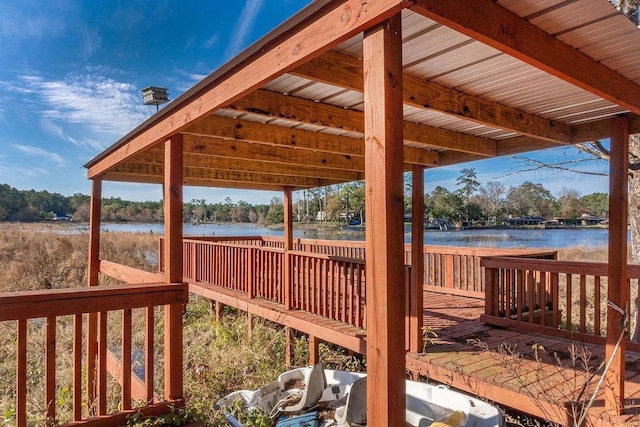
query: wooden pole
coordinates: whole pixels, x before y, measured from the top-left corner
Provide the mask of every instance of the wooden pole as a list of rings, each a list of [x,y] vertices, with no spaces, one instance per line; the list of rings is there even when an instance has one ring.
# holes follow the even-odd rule
[[[308,337],[309,360],[309,365],[312,366],[316,364],[320,361],[319,358],[319,346],[320,340],[316,336],[309,334]]]
[[[182,239],[183,185],[183,136],[179,134],[170,138],[165,144],[164,208],[165,228],[165,279],[167,283],[182,283],[183,279],[182,264]],[[183,345],[182,304],[178,303],[165,306],[165,316],[164,323],[165,335],[164,350],[165,366],[164,370],[165,380],[165,399],[170,400],[183,398]]]
[[[367,399],[367,425],[371,427],[384,426],[399,426],[405,424],[405,354],[404,350],[405,308],[403,232],[403,152],[402,53],[401,19],[398,14],[365,32],[363,45],[365,133],[365,174],[367,223],[366,230],[366,248],[367,370],[368,376]]]
[[[89,233],[88,264],[88,286],[99,286],[100,244],[101,206],[102,179],[92,179],[91,184],[90,215]],[[98,317],[97,313],[89,313],[87,327],[87,406],[89,409],[95,407],[96,393],[96,372],[98,348],[98,341],[97,337],[98,329]]]
[[[292,225],[293,219],[293,189],[290,187],[284,187],[284,258],[283,262],[284,276],[284,288],[285,292],[284,297],[285,310],[290,310],[292,307],[292,278],[291,265],[289,256],[289,252],[293,249]]]
[[[608,270],[609,281],[608,288],[608,301],[629,313],[629,288],[627,281],[628,180],[629,156],[629,123],[626,118],[618,117],[611,120],[610,179],[609,202],[609,231]],[[624,317],[619,311],[608,305],[607,313],[606,360],[613,356],[613,361],[610,368],[607,372],[606,409],[616,414],[622,414],[624,400],[625,356],[625,343],[626,339],[622,339],[618,348],[613,355],[617,343],[621,334],[625,332]]]
[[[421,352],[423,349],[423,334],[422,334],[423,322],[424,257],[424,175],[425,167],[421,165],[412,165],[412,196],[411,263],[410,312],[410,343],[409,350],[412,352]]]

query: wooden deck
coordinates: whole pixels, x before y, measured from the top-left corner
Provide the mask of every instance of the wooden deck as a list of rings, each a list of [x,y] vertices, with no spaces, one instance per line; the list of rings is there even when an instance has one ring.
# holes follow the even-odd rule
[[[579,408],[573,401],[585,401],[591,395],[600,376],[594,373],[604,359],[604,347],[593,344],[576,344],[564,338],[553,338],[496,327],[484,323],[479,319],[485,311],[484,299],[430,291],[424,291],[424,325],[432,333],[425,346],[426,353],[407,353],[406,366],[408,375],[415,379],[437,381],[474,394],[503,406],[511,408],[564,425],[569,425]],[[333,343],[362,354],[366,352],[366,330],[299,310],[285,310],[284,305],[263,299],[249,298],[243,293],[204,283],[191,283],[191,292],[314,336],[321,340]],[[615,418],[608,418],[603,414],[604,396],[599,392],[589,413],[589,425],[615,425],[640,423],[640,416],[633,413]],[[636,397],[640,402],[640,354],[627,352],[627,379],[625,387],[630,400]]]

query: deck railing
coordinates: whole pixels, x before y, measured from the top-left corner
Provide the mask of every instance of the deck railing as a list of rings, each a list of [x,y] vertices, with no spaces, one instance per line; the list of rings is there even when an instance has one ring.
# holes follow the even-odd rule
[[[554,336],[578,339],[589,342],[601,343],[606,333],[606,301],[608,285],[608,267],[606,263],[571,262],[550,260],[535,260],[505,257],[484,258],[482,264],[485,269],[487,286],[484,321],[491,324],[512,327]],[[640,275],[640,265],[628,265],[628,286],[637,286]]]
[[[260,298],[283,304],[287,308],[298,309],[362,328],[366,328],[365,309],[366,296],[365,275],[365,242],[305,239],[294,239],[292,250],[284,251],[284,239],[275,237],[213,237],[184,238],[183,243],[184,281],[191,283],[207,283],[244,294],[251,298]],[[556,252],[544,251],[482,249],[432,246],[424,245],[425,269],[423,274],[425,289],[484,298],[484,275],[479,261],[483,254],[555,258]],[[411,257],[410,245],[405,245],[405,265],[410,266]],[[164,265],[163,254],[164,239],[160,238],[160,270]],[[406,280],[400,280],[398,284],[408,286]]]
[[[59,421],[61,409],[57,406],[66,400],[59,395],[64,391],[65,395],[70,392],[70,419],[64,420],[71,425],[117,425],[125,423],[136,402],[140,402],[141,412],[151,414],[167,413],[169,402],[158,402],[154,390],[154,307],[175,303],[186,303],[188,295],[185,285],[147,284],[0,293],[0,322],[15,322],[15,426],[24,427],[28,423],[41,425]],[[132,333],[134,319],[142,319],[144,324],[137,327],[145,332],[144,347],[144,380],[132,373]],[[36,396],[29,396],[33,388],[27,383],[37,380],[27,373],[27,368],[32,369],[34,360],[43,360],[43,370],[44,393],[40,405],[34,402]],[[109,351],[107,334],[113,317],[107,314],[118,311],[120,338],[116,339],[120,357]],[[82,341],[90,322],[97,322],[96,359],[94,363],[86,357],[87,342]],[[57,340],[56,330],[71,323],[73,342],[65,349]],[[57,374],[57,368],[60,363],[60,354],[71,354],[71,374],[63,379]],[[108,372],[118,381],[120,387],[116,394],[120,398],[118,404],[108,402]],[[42,335],[43,346],[34,346],[32,336]],[[95,366],[95,372],[88,368],[87,362]],[[37,413],[41,420],[31,419]],[[109,413],[109,408],[118,408],[113,412]],[[135,316],[134,311],[143,311]]]

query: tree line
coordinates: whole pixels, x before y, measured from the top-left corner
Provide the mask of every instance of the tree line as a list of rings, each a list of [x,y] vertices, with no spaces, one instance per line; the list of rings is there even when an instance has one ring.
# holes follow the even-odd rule
[[[608,195],[604,193],[594,193],[582,196],[575,189],[563,189],[556,197],[539,183],[525,182],[521,185],[508,187],[500,182],[492,181],[480,184],[473,168],[461,170],[454,189],[448,189],[440,186],[425,194],[425,217],[451,220],[484,220],[499,223],[512,216],[527,216],[577,218],[584,214],[606,218],[608,211]],[[22,191],[5,184],[0,184],[0,221],[38,221],[56,219],[72,219],[79,222],[88,222],[90,196],[77,193],[71,196],[35,190]],[[295,192],[293,199],[293,215],[295,221],[304,222],[318,221],[349,222],[365,220],[365,190],[363,182],[354,182]],[[269,204],[253,204],[243,201],[235,202],[228,197],[222,202],[208,203],[203,199],[193,199],[184,203],[183,217],[185,222],[199,223],[218,222],[256,223],[269,225],[283,222],[283,202],[281,197],[274,197]],[[112,197],[102,199],[102,222],[163,222],[163,202],[155,201],[136,202]],[[409,176],[405,181],[405,216],[411,216],[411,186]]]

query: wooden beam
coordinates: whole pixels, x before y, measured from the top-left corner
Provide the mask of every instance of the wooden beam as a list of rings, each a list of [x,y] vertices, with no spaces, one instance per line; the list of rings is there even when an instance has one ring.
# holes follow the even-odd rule
[[[195,169],[199,168],[223,171],[235,171],[252,172],[261,174],[276,175],[283,175],[351,181],[355,181],[364,179],[364,172],[336,169],[320,168],[303,164],[284,164],[267,162],[256,160],[213,156],[209,155],[193,154],[186,152],[184,156],[185,165]],[[126,162],[129,164],[148,164],[163,165],[164,155],[162,151],[150,150],[138,154]]]
[[[295,148],[301,150],[310,150],[348,156],[364,156],[364,144],[363,139],[356,137],[341,136],[327,133],[310,131],[244,120],[238,120],[220,116],[211,116],[192,126],[185,132],[187,144],[191,144],[192,137],[213,138],[208,144],[216,144],[216,140],[223,139],[251,142],[286,148]],[[405,147],[405,163],[412,164],[424,164],[428,166],[437,166],[438,156],[436,152],[413,147]],[[413,130],[410,134],[417,140],[425,139],[424,128],[417,129],[411,126]],[[464,149],[495,154],[495,149],[491,151],[485,146]],[[477,146],[479,141],[472,138],[472,141],[465,139],[459,142],[461,146],[470,145]],[[458,137],[465,134],[450,132],[444,136]],[[198,145],[207,139],[198,139],[193,144]],[[283,102],[294,98],[284,96]],[[424,144],[424,148],[437,147]],[[217,154],[214,149],[210,154]],[[344,112],[342,108],[337,112]]]
[[[327,179],[281,175],[275,175],[237,171],[215,170],[187,167],[184,170],[184,183],[188,185],[194,185],[198,182],[203,184],[210,183],[213,185],[217,182],[257,184],[263,184],[280,187],[287,185],[298,187],[312,188],[344,182],[338,179]],[[117,167],[113,172],[110,172],[104,176],[110,179],[115,179],[120,174],[142,182],[154,182],[159,183],[165,168],[160,165],[147,164],[143,163],[125,163]],[[144,181],[144,177],[153,178],[148,180]]]
[[[171,106],[153,123],[145,127],[144,131],[130,135],[119,142],[119,146],[108,155],[89,164],[88,177],[92,178],[110,169],[125,160],[130,156],[184,129],[188,124],[249,93],[265,83],[331,48],[409,6],[411,2],[404,0],[346,0],[339,2],[332,2],[318,8],[297,25],[290,27],[278,37],[269,40],[269,43],[232,67],[211,76],[185,99],[180,99],[175,108]]]
[[[636,114],[640,114],[640,86],[531,23],[492,0],[479,0],[471,2],[464,0],[441,1],[437,0],[416,0],[412,10],[505,53],[631,111]]]
[[[573,142],[578,143],[589,142],[602,139],[608,139],[611,135],[611,118],[603,120],[576,125],[573,128]],[[629,134],[636,134],[640,133],[640,116],[631,114],[626,116],[629,122]]]
[[[609,238],[608,261],[608,303],[613,304],[626,312],[626,317],[608,304],[607,313],[606,360],[612,360],[610,368],[606,373],[605,404],[606,410],[621,416],[624,407],[625,361],[625,337],[617,344],[621,335],[626,334],[629,318],[629,289],[627,272],[628,195],[629,139],[629,124],[626,118],[613,118],[611,122],[610,179],[609,198]]]
[[[320,126],[324,126],[347,131],[364,133],[364,113],[290,96],[286,96],[278,93],[264,90],[258,90],[227,106],[228,109],[278,118],[283,118]],[[437,147],[483,155],[489,157],[495,156],[495,141],[488,139],[435,127],[409,122],[404,122],[404,140],[420,144],[426,147]]]
[[[165,243],[164,248],[164,258],[165,282],[171,284],[182,283],[183,273],[182,233],[183,219],[183,140],[182,135],[178,134],[169,139],[165,144],[164,198]],[[164,396],[166,400],[183,399],[183,340],[182,303],[174,303],[165,306],[164,331]]]
[[[367,225],[366,230],[367,334],[367,372],[368,376],[367,397],[367,425],[375,427],[382,426],[400,426],[405,424],[405,380],[404,338],[405,288],[398,285],[399,278],[404,277],[403,247],[403,212],[402,121],[402,32],[400,15],[396,15],[383,23],[367,30],[363,42],[364,66],[364,92],[366,168],[365,173]]]
[[[423,351],[423,336],[422,332],[424,303],[423,299],[424,291],[424,212],[425,208],[424,195],[424,172],[425,168],[419,165],[414,165],[412,172],[412,182],[411,195],[412,199],[411,212],[411,262],[410,295],[409,329],[410,331],[409,351],[418,353]]]
[[[569,125],[548,119],[497,103],[406,74],[403,75],[403,103],[418,108],[432,109],[479,123],[555,142],[561,144],[571,143],[571,129]],[[334,51],[329,51],[293,70],[291,74],[352,90],[363,92],[362,63],[359,59]]]

